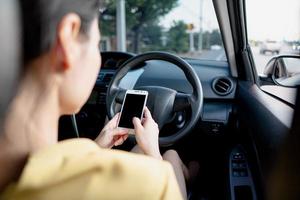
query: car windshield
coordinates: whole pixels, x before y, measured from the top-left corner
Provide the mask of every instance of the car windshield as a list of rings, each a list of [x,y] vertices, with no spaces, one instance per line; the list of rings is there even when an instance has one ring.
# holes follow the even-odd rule
[[[102,36],[101,43],[101,51],[124,51],[138,54],[150,51],[166,51],[177,55],[186,58],[203,59],[208,60],[227,61],[226,56],[213,4],[211,0],[119,0],[107,0],[102,3],[100,19],[100,28]]]

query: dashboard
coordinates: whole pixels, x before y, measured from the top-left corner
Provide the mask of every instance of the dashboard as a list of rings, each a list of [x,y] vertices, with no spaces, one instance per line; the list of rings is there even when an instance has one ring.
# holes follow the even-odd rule
[[[199,77],[203,87],[204,103],[201,117],[196,128],[207,134],[214,135],[221,134],[230,120],[230,115],[232,111],[236,88],[236,80],[230,74],[228,63],[225,61],[216,61],[192,59],[184,59],[193,67]],[[114,75],[119,68],[124,63],[135,56],[134,54],[119,52],[101,52],[102,62],[102,66],[93,90],[89,99],[78,114],[76,116],[77,125],[81,137],[87,137],[93,139],[99,134],[104,125],[106,117],[106,94],[107,88]],[[188,93],[192,93],[192,89],[183,72],[177,67],[174,64],[159,60],[146,61],[142,66],[137,66],[127,73],[120,83],[120,87],[127,89],[137,88],[143,86],[161,86],[173,89],[179,92]],[[59,139],[69,138],[75,136],[74,129],[69,116],[61,118]],[[176,128],[176,123],[166,127],[168,133]],[[180,117],[185,117],[185,113]],[[70,133],[67,136],[66,132]]]

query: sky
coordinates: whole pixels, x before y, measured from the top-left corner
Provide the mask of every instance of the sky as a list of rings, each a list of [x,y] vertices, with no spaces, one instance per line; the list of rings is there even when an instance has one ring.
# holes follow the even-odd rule
[[[195,31],[199,30],[200,22],[200,0],[179,0],[179,6],[174,9],[166,16],[162,19],[161,24],[168,28],[172,25],[174,20],[182,20],[186,22],[187,23],[193,23],[195,27]],[[218,29],[218,24],[214,10],[213,5],[211,0],[203,0],[203,29],[206,30]]]
[[[300,40],[300,0],[248,0],[246,6],[247,6],[248,30],[249,38],[263,40],[263,39],[278,40]]]
[[[286,40],[300,40],[300,0],[246,0],[248,35],[249,39],[265,41],[263,40],[275,40],[279,41]],[[161,24],[168,28],[171,26],[174,20],[182,20],[188,23],[193,23],[195,27],[195,31],[199,31],[200,17],[200,0],[179,0],[179,6],[172,11],[161,20]],[[214,10],[213,5],[211,0],[203,0],[203,29],[206,30],[218,29],[218,25]]]

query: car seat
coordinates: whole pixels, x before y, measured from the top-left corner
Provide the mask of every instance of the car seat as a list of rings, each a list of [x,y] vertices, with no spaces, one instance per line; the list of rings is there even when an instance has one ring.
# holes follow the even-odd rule
[[[21,44],[22,44],[20,36],[21,36],[21,29],[19,19],[19,11],[18,2],[15,0],[1,0],[0,3],[0,128],[2,122],[9,103],[15,91],[17,83],[20,67]]]

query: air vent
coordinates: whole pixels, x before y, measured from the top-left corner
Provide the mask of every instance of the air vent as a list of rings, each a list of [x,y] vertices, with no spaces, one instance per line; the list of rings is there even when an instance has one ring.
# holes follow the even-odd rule
[[[102,72],[98,75],[97,82],[102,82],[106,84],[109,84],[112,79],[112,77],[115,75],[112,73],[104,73]]]
[[[103,82],[108,83],[109,83],[114,75],[115,74],[109,73],[105,74],[105,75],[103,79]]]
[[[101,72],[98,76],[97,78],[97,82],[100,81],[100,82],[104,80],[103,79],[105,75],[106,74]]]
[[[232,91],[233,87],[233,83],[232,82],[229,78],[225,77],[219,77],[215,79],[212,84],[212,88],[215,93],[222,96],[228,95]]]

